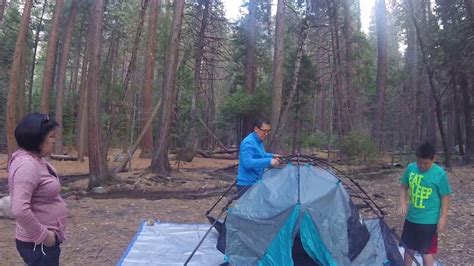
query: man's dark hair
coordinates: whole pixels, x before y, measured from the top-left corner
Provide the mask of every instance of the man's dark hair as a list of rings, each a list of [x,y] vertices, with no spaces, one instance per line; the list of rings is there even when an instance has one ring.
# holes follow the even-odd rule
[[[418,147],[416,151],[416,155],[418,158],[427,159],[433,159],[435,155],[436,151],[434,146],[430,143],[429,142],[425,142]]]
[[[47,135],[59,125],[55,120],[51,118],[47,115],[39,113],[32,113],[25,116],[17,126],[15,130],[15,138],[17,142],[18,146],[26,150],[39,153],[40,151],[40,147]]]
[[[256,127],[261,128],[263,124],[271,125],[270,124],[270,123],[268,119],[262,118],[258,118],[260,119],[255,120],[253,127],[255,128]]]

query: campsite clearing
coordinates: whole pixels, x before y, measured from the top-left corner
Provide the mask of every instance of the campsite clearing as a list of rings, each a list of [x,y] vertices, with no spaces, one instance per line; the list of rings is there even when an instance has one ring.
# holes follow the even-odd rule
[[[138,228],[140,221],[151,218],[163,221],[183,223],[206,223],[205,212],[225,188],[231,184],[234,176],[232,172],[214,171],[236,162],[229,160],[195,158],[192,163],[180,163],[180,172],[173,172],[172,178],[162,178],[143,173],[143,169],[148,165],[149,161],[143,159],[133,158],[133,171],[120,174],[123,183],[104,188],[110,193],[104,194],[87,193],[83,190],[87,185],[87,176],[79,176],[87,171],[87,162],[63,162],[53,161],[62,175],[77,175],[62,182],[70,191],[65,194],[69,210],[69,217],[67,239],[62,246],[62,265],[114,265],[119,259]],[[474,240],[471,236],[474,232],[474,199],[471,194],[474,189],[474,166],[455,167],[449,175],[454,194],[448,220],[448,232],[440,235],[440,252],[438,257],[445,265],[454,265],[474,263]],[[357,180],[369,194],[387,213],[386,222],[400,234],[403,219],[396,214],[398,202],[398,180],[401,173],[401,172],[374,177],[374,175]],[[14,221],[0,218],[0,260],[3,265],[23,265],[14,245]],[[7,194],[6,181],[7,175],[5,170],[0,170],[0,195]],[[4,161],[5,158],[0,155],[0,161]],[[175,169],[178,165],[172,162]]]

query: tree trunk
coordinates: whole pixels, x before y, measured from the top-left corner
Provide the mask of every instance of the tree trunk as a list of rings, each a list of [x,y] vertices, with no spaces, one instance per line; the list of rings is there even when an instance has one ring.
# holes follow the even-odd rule
[[[461,123],[460,118],[462,114],[461,109],[461,104],[458,97],[458,93],[456,79],[456,75],[453,71],[451,74],[452,75],[451,79],[453,92],[453,99],[454,127],[454,145],[458,145],[459,153],[462,156],[466,155],[465,154],[464,149],[464,144],[462,134]]]
[[[130,89],[130,85],[133,73],[134,73],[136,68],[137,54],[139,50],[139,46],[144,24],[146,11],[148,4],[149,0],[143,0],[141,4],[141,10],[139,16],[135,37],[132,49],[131,57],[128,65],[123,84],[123,88],[118,104],[115,104],[111,111],[111,119],[110,125],[107,131],[107,136],[113,135],[112,132],[116,127],[118,120],[117,116],[119,112],[123,112],[119,106],[123,106],[125,104],[130,103],[131,107],[125,110],[125,117],[130,118],[129,120],[132,121],[133,120],[133,116],[132,112],[135,107],[135,101],[132,93]],[[134,128],[128,127],[127,128],[124,141],[121,142],[127,143],[127,135],[128,137]],[[108,143],[106,146],[108,150]]]
[[[300,32],[298,36],[298,48],[296,56],[295,61],[292,77],[292,81],[286,104],[284,108],[280,108],[282,109],[279,116],[279,120],[275,129],[275,136],[280,136],[286,126],[287,119],[290,109],[293,104],[293,99],[297,92],[298,88],[301,61],[304,54],[305,44],[307,36],[308,22],[308,17],[305,17],[301,23]],[[277,151],[282,147],[278,146],[272,146],[273,150]],[[278,142],[274,143],[277,144]],[[309,12],[309,10],[306,11]]]
[[[142,96],[143,110],[140,121],[141,121],[141,128],[143,129],[150,116],[152,111],[153,95],[154,67],[155,64],[157,28],[158,14],[160,6],[160,0],[151,0],[150,11],[149,16],[145,62],[145,78]],[[153,146],[153,142],[152,127],[149,127],[142,141],[141,146],[142,151],[140,157],[145,158],[150,158]]]
[[[85,141],[87,137],[87,128],[88,106],[88,93],[87,78],[89,59],[89,50],[87,42],[86,45],[82,64],[81,77],[80,92],[78,110],[77,112],[78,114],[76,126],[76,147],[78,154],[78,160],[83,162],[83,158],[86,151]]]
[[[410,148],[414,148],[417,141],[417,137],[416,130],[412,130],[419,128],[417,108],[417,93],[418,89],[417,84],[417,66],[416,37],[416,33],[414,29],[413,23],[407,18],[406,26],[407,37],[407,41],[405,70],[407,76],[405,86],[407,98],[407,112],[406,114],[409,119],[410,123],[403,123],[404,132],[407,134],[406,139],[408,139],[410,144]]]
[[[342,77],[340,69],[343,69],[341,58],[341,50],[339,38],[339,28],[337,7],[333,1],[327,1],[330,15],[329,16],[331,28],[331,42],[333,57],[333,67],[335,79],[335,99],[336,103],[334,106],[334,111],[336,120],[337,130],[340,135],[345,135],[351,131],[351,127],[349,119],[348,120],[349,111],[346,104],[344,91]]]
[[[354,121],[354,117],[355,118],[361,117],[357,113],[360,108],[357,108],[356,101],[358,98],[358,92],[355,86],[354,81],[355,71],[354,66],[353,39],[354,32],[353,19],[352,13],[351,4],[354,0],[342,0],[343,7],[344,23],[343,29],[342,27],[345,43],[345,65],[344,69],[345,75],[345,88],[347,92],[347,104],[349,112],[348,115],[350,121]]]
[[[280,115],[282,103],[283,82],[284,72],[283,74],[284,60],[285,17],[285,5],[284,0],[278,0],[277,7],[276,19],[275,32],[275,39],[272,78],[272,104],[271,123],[274,128],[278,127],[278,123],[280,119]],[[281,137],[275,134],[272,134],[270,140],[270,148],[272,151],[275,145],[276,147],[276,142],[281,142],[280,138]]]
[[[110,181],[111,176],[109,174],[106,160],[101,143],[102,139],[101,135],[100,102],[100,62],[102,37],[103,17],[105,0],[95,0],[93,7],[90,28],[91,34],[88,40],[89,55],[88,80],[87,84],[89,89],[88,94],[88,109],[89,113],[88,118],[88,134],[89,132],[88,143],[89,165],[90,174],[88,187],[91,188],[102,185]]]
[[[184,6],[184,0],[174,0],[174,7],[173,18],[169,43],[169,48],[167,56],[162,96],[162,101],[160,119],[160,128],[156,140],[157,146],[153,155],[150,167],[152,171],[163,176],[167,176],[171,169],[169,162],[168,155],[171,127],[171,120],[173,107],[175,100],[175,82],[177,69],[179,48]]]
[[[28,54],[28,47],[24,46],[25,50],[22,54],[21,63],[20,69],[21,69],[18,79],[19,83],[17,84],[19,85],[17,89],[16,90],[17,97],[16,110],[16,121],[19,121],[24,117],[25,113],[25,91],[26,69],[26,65]]]
[[[11,66],[7,103],[7,117],[6,121],[7,135],[7,141],[8,157],[10,158],[11,154],[16,150],[16,143],[14,135],[14,131],[16,126],[15,116],[16,110],[16,106],[17,90],[20,82],[25,82],[19,80],[21,73],[25,69],[21,69],[21,60],[24,55],[29,27],[29,23],[33,0],[27,0],[24,7],[19,30],[15,46],[15,51],[14,53],[12,67]]]
[[[247,94],[250,95],[254,94],[256,86],[256,70],[257,72],[256,63],[256,48],[257,6],[257,0],[249,0],[249,9],[248,20],[246,24],[245,31],[245,54],[244,77],[244,89]],[[254,115],[246,114],[242,116],[242,123],[241,138],[243,139],[252,129]]]
[[[6,0],[0,0],[0,26],[3,20],[4,12],[6,5]]]
[[[56,97],[56,105],[55,118],[57,122],[61,125],[56,131],[55,153],[61,155],[63,152],[63,121],[64,99],[64,91],[67,68],[69,56],[69,52],[71,47],[72,37],[74,29],[75,20],[77,12],[77,1],[72,1],[70,11],[67,21],[66,26],[66,32],[64,36],[63,45],[61,50],[61,54],[59,66],[59,73],[57,90]]]
[[[424,42],[422,38],[416,17],[414,13],[413,3],[412,0],[409,0],[410,8],[410,13],[414,24],[417,37],[421,51],[422,56],[424,65],[427,73],[432,96],[435,103],[435,106],[437,122],[442,142],[445,159],[444,164],[447,169],[451,169],[451,151],[448,147],[442,119],[442,110],[440,96],[435,86],[433,78],[434,74],[434,71],[431,65],[426,51]]]
[[[199,98],[203,86],[201,77],[203,56],[205,43],[206,39],[206,31],[208,23],[210,0],[202,0],[198,2],[198,10],[200,15],[202,13],[199,32],[197,38],[195,50],[194,74],[193,83],[194,83],[192,96],[191,107],[191,124],[190,135],[189,139],[186,144],[186,148],[182,154],[187,154],[185,161],[191,161],[194,157],[196,155],[199,143],[199,138],[197,130],[198,125],[197,121],[199,117],[197,105],[198,105],[200,97]]]
[[[32,110],[32,103],[33,85],[34,75],[36,63],[36,57],[39,40],[40,36],[40,32],[41,32],[43,27],[42,24],[44,13],[47,5],[47,1],[45,0],[43,6],[41,14],[36,30],[33,48],[32,62],[30,74],[28,85],[28,111],[31,112]]]
[[[110,44],[105,61],[102,65],[107,67],[102,67],[102,74],[100,79],[101,87],[104,91],[101,96],[101,99],[105,99],[104,104],[100,109],[105,110],[106,113],[111,114],[112,112],[111,108],[117,108],[112,102],[116,98],[112,91],[115,85],[116,73],[120,71],[118,71],[117,60],[117,56],[119,49],[120,41],[120,37],[119,30],[113,28],[110,39]],[[107,158],[108,154],[109,146],[112,139],[113,134],[108,135],[109,129],[112,129],[111,125],[112,121],[110,119],[107,124],[103,127],[106,131],[106,134],[102,134],[103,138],[102,142],[104,154],[104,157]]]
[[[376,9],[377,29],[377,40],[378,44],[377,63],[376,90],[376,98],[374,120],[372,130],[372,134],[379,151],[382,151],[383,139],[384,104],[385,100],[385,94],[387,71],[387,28],[386,15],[385,0],[378,0],[378,5]]]
[[[78,37],[77,42],[76,49],[76,53],[74,57],[74,64],[73,62],[74,67],[70,70],[72,71],[71,80],[70,92],[68,96],[68,102],[71,102],[71,98],[78,93],[78,86],[79,70],[81,66],[81,58],[82,44],[82,39]]]
[[[54,81],[54,70],[59,32],[60,21],[64,3],[64,0],[57,0],[55,6],[51,27],[48,38],[48,42],[46,54],[45,63],[43,74],[42,87],[40,106],[40,110],[42,113],[49,114],[49,105],[50,95],[53,87]]]
[[[455,131],[456,133],[455,124],[455,114],[454,97],[450,97],[448,98],[447,107],[447,135],[447,145],[450,150],[452,150],[455,145]]]
[[[464,114],[465,133],[466,137],[466,155],[468,156],[468,160],[472,158],[474,154],[474,136],[472,126],[472,110],[471,97],[467,80],[465,74],[461,72],[459,76],[459,84],[462,94]]]

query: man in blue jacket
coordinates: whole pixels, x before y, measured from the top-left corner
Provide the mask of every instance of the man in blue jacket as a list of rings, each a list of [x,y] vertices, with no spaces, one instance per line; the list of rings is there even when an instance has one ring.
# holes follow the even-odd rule
[[[248,135],[241,143],[240,148],[237,181],[237,188],[239,195],[242,195],[245,191],[262,178],[263,173],[265,169],[271,166],[275,167],[281,163],[280,158],[281,156],[277,154],[267,153],[265,150],[263,143],[271,129],[270,122],[266,119],[259,119],[255,121],[253,132]]]

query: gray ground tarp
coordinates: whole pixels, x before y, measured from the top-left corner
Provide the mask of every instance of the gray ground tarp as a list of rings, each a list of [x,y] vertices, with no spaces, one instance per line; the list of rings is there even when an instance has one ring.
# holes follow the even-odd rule
[[[206,224],[183,224],[161,223],[156,223],[152,226],[148,226],[143,221],[137,233],[130,243],[117,265],[152,266],[152,265],[167,266],[183,265],[186,260],[205,233],[210,226]],[[217,233],[214,229],[205,240],[188,265],[218,265],[224,262],[224,255],[216,249]]]

